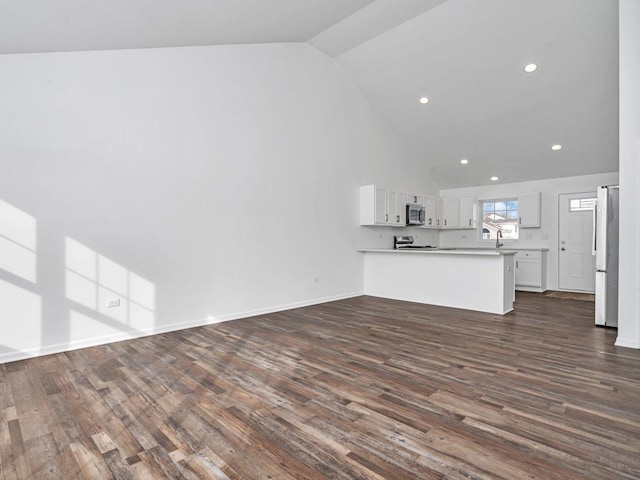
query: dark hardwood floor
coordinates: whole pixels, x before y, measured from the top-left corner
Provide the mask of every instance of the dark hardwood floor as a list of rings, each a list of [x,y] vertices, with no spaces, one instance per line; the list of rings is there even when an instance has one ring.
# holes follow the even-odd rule
[[[541,294],[518,293],[515,312],[501,316],[366,297],[357,298],[28,360],[0,365],[0,479],[204,478],[259,479],[636,479],[640,478],[640,351],[613,347],[616,331],[594,327],[592,302],[548,298]]]

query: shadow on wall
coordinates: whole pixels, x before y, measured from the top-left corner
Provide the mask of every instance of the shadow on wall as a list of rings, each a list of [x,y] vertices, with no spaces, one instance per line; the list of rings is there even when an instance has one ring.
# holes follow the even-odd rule
[[[43,295],[53,295],[42,287],[37,278],[37,222],[34,217],[0,199],[0,362],[91,345],[140,336],[145,333],[152,333],[156,323],[155,314],[155,285],[149,281],[68,236],[64,240],[64,265],[65,269],[56,276],[60,284],[64,283],[64,298],[43,299]],[[48,315],[42,305],[62,303],[68,315],[62,319],[59,310]],[[47,339],[43,332],[53,329],[58,333],[64,332],[66,338]],[[108,301],[118,304],[108,308]]]
[[[133,330],[142,331],[153,329],[155,322],[154,306],[155,302],[155,288],[154,284],[93,250],[66,236],[65,241],[65,292],[68,299],[87,309],[111,320],[110,322],[93,319],[88,315],[72,310],[69,318],[71,337],[85,338],[90,335],[102,337],[116,333],[120,330],[127,331]],[[118,306],[108,307],[108,301],[117,301]]]

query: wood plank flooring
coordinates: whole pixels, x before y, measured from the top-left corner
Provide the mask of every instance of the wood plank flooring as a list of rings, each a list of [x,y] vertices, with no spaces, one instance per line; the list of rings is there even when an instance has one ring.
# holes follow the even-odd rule
[[[334,479],[640,479],[640,351],[613,347],[616,331],[593,327],[593,303],[550,298],[541,294],[518,292],[515,312],[501,316],[375,298],[366,296],[257,317],[0,365],[0,480],[25,479]]]

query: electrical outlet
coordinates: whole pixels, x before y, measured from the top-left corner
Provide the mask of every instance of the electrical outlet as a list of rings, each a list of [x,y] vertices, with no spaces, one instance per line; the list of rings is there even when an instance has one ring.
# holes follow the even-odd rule
[[[120,305],[120,299],[118,298],[114,298],[112,299],[108,299],[106,303],[107,308],[119,307]]]
[[[313,283],[319,283],[320,279],[319,277],[314,277],[313,281],[315,282]]]

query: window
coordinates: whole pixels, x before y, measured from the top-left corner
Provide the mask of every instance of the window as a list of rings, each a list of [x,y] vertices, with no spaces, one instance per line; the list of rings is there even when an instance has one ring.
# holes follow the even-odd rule
[[[499,229],[502,233],[502,238],[508,240],[517,240],[519,236],[519,232],[518,223],[519,219],[518,208],[518,199],[498,199],[500,200],[481,201],[482,208],[483,220],[481,238],[484,240],[495,240]]]
[[[581,198],[579,199],[570,199],[570,211],[573,212],[586,211],[590,211],[594,210],[596,204],[597,198]]]

